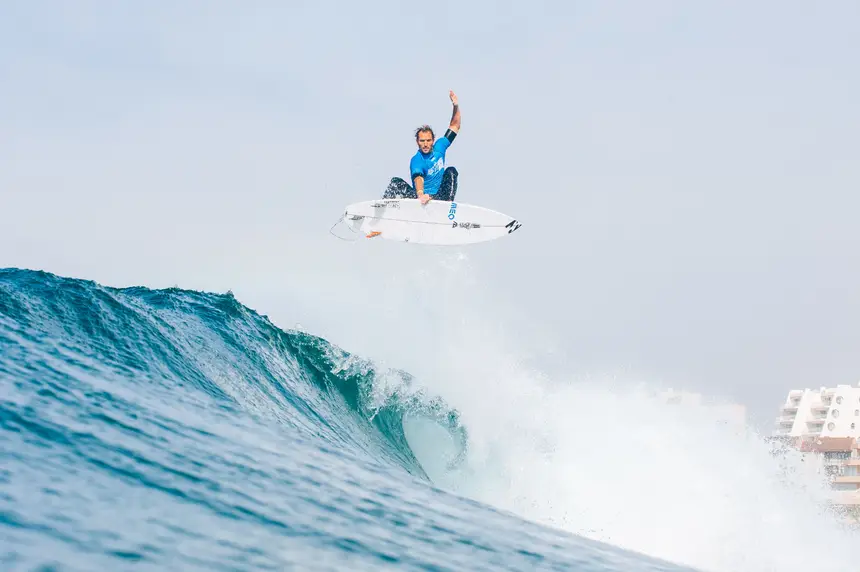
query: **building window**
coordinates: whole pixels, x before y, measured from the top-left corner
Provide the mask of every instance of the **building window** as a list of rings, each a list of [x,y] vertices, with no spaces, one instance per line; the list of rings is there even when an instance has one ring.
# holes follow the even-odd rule
[[[835,425],[833,422],[829,422],[831,423],[828,423],[827,428],[829,431],[833,431],[835,429]]]
[[[837,396],[836,398],[836,402],[837,404],[841,404],[842,402],[842,396]]]
[[[860,416],[860,409],[856,410],[855,411],[855,416]]]
[[[832,417],[834,418],[838,418],[839,416],[839,410],[837,409],[832,411]]]
[[[855,423],[851,423],[850,427],[852,430],[855,429]]]

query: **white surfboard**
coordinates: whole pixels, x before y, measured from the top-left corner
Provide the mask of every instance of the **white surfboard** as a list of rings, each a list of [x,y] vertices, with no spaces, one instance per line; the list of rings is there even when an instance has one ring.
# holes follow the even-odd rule
[[[347,207],[342,219],[349,229],[360,236],[371,238],[432,245],[463,245],[497,239],[520,229],[521,223],[509,216],[483,207],[463,203],[432,200],[423,206],[418,199],[378,199],[351,204]]]

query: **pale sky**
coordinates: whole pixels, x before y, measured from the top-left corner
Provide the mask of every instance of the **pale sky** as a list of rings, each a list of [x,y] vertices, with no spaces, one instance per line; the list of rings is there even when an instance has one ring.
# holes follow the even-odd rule
[[[468,254],[470,291],[438,304],[466,304],[480,298],[489,323],[503,315],[526,353],[560,376],[620,371],[747,404],[753,420],[770,428],[788,389],[860,381],[860,198],[860,80],[858,74],[860,4],[853,2],[431,2],[111,2],[8,0],[0,7],[0,266],[41,269],[118,286],[179,287],[232,292],[243,302],[288,328],[298,323],[348,350],[382,354],[389,361],[408,343],[393,314],[379,319],[379,290],[440,264],[435,252],[413,245],[340,242],[327,233],[346,204],[379,196],[391,176],[406,177],[414,127],[427,121],[441,134],[450,118],[449,88],[459,95],[464,125],[447,158],[461,172],[458,200],[500,210],[524,222],[518,234],[458,251]]]

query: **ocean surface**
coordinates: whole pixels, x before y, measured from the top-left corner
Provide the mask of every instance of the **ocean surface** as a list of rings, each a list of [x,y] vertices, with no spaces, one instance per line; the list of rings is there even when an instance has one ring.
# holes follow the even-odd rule
[[[305,331],[284,331],[231,295],[173,289],[115,288],[38,271],[0,269],[0,570],[574,570],[590,572],[703,570],[857,570],[859,539],[825,508],[814,477],[803,472],[798,460],[774,457],[760,437],[710,422],[700,411],[671,410],[643,395],[627,393],[625,419],[650,419],[636,435],[598,431],[591,418],[571,415],[571,410],[604,389],[589,384],[556,390],[541,386],[525,396],[483,393],[474,412],[456,395],[457,407],[405,371],[381,367]]]

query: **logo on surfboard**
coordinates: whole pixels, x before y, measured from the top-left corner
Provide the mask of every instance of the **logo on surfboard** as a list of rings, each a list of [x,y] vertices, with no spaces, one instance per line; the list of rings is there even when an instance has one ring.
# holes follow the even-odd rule
[[[385,200],[380,202],[378,201],[370,204],[371,208],[400,208],[399,200]]]

